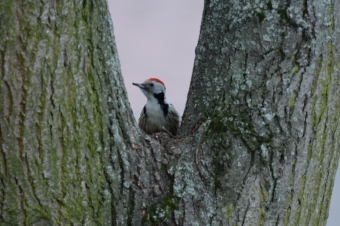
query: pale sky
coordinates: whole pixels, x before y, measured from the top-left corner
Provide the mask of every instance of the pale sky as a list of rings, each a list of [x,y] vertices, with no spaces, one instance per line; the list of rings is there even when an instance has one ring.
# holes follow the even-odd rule
[[[132,85],[132,82],[142,82],[148,78],[155,77],[163,80],[167,88],[166,94],[167,98],[177,109],[182,115],[184,110],[192,72],[195,54],[195,48],[197,44],[203,8],[203,0],[108,0],[111,14],[113,21],[115,38],[122,69],[122,73],[132,109],[136,118],[138,118],[141,111],[146,102],[146,99],[138,88]],[[327,226],[340,226],[340,173],[338,169],[337,176],[335,182]]]

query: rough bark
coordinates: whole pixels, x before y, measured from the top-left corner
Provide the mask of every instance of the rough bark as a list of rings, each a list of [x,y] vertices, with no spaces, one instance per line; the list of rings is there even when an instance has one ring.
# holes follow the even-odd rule
[[[339,1],[322,2],[318,1],[210,1],[206,0],[199,41],[196,51],[196,60],[185,112],[182,134],[186,133],[197,124],[202,123],[205,132],[196,138],[197,144],[187,156],[188,160],[198,157],[200,163],[186,168],[188,173],[180,173],[175,179],[175,186],[187,185],[193,190],[185,189],[182,195],[192,194],[188,200],[184,198],[183,205],[179,210],[178,217],[183,214],[185,221],[201,225],[313,225],[326,225],[327,216],[335,174],[339,157],[339,71],[339,16],[332,12],[339,12]],[[202,176],[189,180],[185,178],[191,171]]]
[[[270,225],[325,225],[328,214],[329,202],[339,155],[339,78],[339,16],[332,13],[340,11],[339,2],[297,1],[206,1],[190,90],[179,138],[173,139],[162,133],[149,137],[140,132],[132,115],[122,80],[111,21],[105,1],[75,1],[71,2],[35,1],[5,1],[0,2],[0,70],[0,139],[1,143],[0,162],[0,223],[18,225]]]
[[[125,189],[120,189],[121,181],[129,178],[122,169],[130,166],[121,160],[131,149],[135,134],[135,124],[128,101],[121,74],[111,21],[106,1],[18,1],[6,0],[0,2],[0,66],[1,70],[0,83],[0,140],[1,144],[0,159],[0,225],[111,225],[114,219],[115,206],[113,200],[126,196]],[[123,172],[116,174],[111,174],[112,168]]]

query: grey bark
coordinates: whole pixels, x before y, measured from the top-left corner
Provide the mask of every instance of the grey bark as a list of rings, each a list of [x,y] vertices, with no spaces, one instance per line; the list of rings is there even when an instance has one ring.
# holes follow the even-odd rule
[[[279,225],[325,225],[339,154],[339,68],[339,16],[332,12],[339,12],[339,2],[298,1],[243,2],[237,1],[205,1],[201,30],[190,89],[179,138],[174,139],[163,133],[150,137],[140,132],[132,115],[123,83],[111,21],[105,1],[75,1],[71,2],[35,1],[6,1],[0,2],[0,80],[0,136],[1,146],[0,163],[0,223],[18,225]]]
[[[118,182],[129,177],[124,175],[129,164],[121,160],[132,149],[131,144],[136,138],[136,126],[128,103],[120,68],[112,27],[111,20],[106,1],[5,1],[0,2],[0,73],[0,148],[0,225],[111,225],[113,221],[114,200],[125,196]],[[114,167],[120,173],[113,175],[109,174]]]
[[[201,122],[205,132],[197,137],[198,145],[187,155],[189,159],[199,156],[199,164],[187,168],[187,172],[201,173],[204,177],[188,180],[182,172],[175,180],[175,185],[192,184],[191,198],[185,199],[178,215],[195,211],[195,217],[184,215],[184,222],[194,222],[199,225],[326,225],[332,189],[339,156],[339,31],[339,16],[332,12],[339,12],[339,1],[320,2],[316,1],[205,1],[205,5],[199,42],[196,51],[195,65],[185,112],[183,134]],[[185,189],[184,198],[189,194],[189,190]]]

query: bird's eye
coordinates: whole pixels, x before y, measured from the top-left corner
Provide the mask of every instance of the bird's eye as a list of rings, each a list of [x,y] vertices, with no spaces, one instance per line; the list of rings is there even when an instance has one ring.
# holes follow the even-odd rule
[[[152,83],[149,85],[152,87],[155,85]]]

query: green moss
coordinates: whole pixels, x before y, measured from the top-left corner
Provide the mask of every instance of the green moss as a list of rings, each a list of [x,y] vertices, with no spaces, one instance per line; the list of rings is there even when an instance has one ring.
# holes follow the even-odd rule
[[[281,82],[282,78],[281,76],[278,76],[276,80],[276,83],[279,84]]]
[[[317,200],[318,194],[320,190],[320,187],[322,183],[323,174],[323,170],[318,170],[312,175],[307,179],[310,180],[314,181],[314,185],[308,195],[309,197],[305,199],[307,203],[305,205],[304,212],[308,215],[304,217],[307,219],[311,219],[315,216],[312,215],[312,210],[318,209],[317,208]],[[319,164],[317,165],[322,165],[324,162],[327,137],[328,133],[327,132],[323,132],[318,136],[317,141],[320,145],[316,146],[313,153],[311,157],[313,162]],[[327,162],[331,162],[332,155],[327,155],[328,159]]]
[[[287,196],[286,203],[285,205],[287,210],[284,221],[284,225],[288,225],[289,223],[290,212],[291,208],[290,207],[292,199],[292,195],[290,192]]]
[[[334,20],[334,16],[332,16],[330,19],[330,25],[328,29],[328,32],[331,33],[334,29],[334,23],[335,25]],[[333,10],[334,10],[333,7],[335,7],[330,4],[328,7],[328,11],[329,15],[333,15]]]
[[[265,210],[261,209],[261,211],[257,225],[262,226],[260,225],[265,225],[265,221],[267,217],[268,210]]]
[[[35,223],[43,221],[50,224],[51,225],[53,225],[53,223],[51,220],[52,218],[50,214],[51,212],[49,208],[41,208],[41,206],[29,206],[27,212],[27,214],[29,217],[28,221],[29,225],[34,225]]]
[[[313,110],[314,113],[313,118],[313,125],[316,125],[321,119],[321,117],[324,113],[327,108],[328,100],[328,96],[332,75],[334,71],[334,57],[332,49],[333,48],[332,43],[328,43],[328,49],[329,53],[326,66],[326,71],[325,78],[321,83],[322,87],[319,99],[314,101]],[[320,65],[320,69],[317,69],[317,73],[321,73],[322,68]],[[316,109],[316,103],[320,104],[319,105],[319,109]],[[318,74],[315,79],[316,79],[320,76]]]
[[[304,210],[304,206],[306,205],[304,199],[306,179],[306,177],[307,176],[303,175],[300,180],[300,184],[299,188],[300,188],[298,195],[298,200],[300,203],[301,208],[297,208],[297,212],[295,214],[294,225],[299,225],[300,221],[301,211]]]
[[[333,50],[333,46],[332,42],[329,42],[328,45],[327,44],[329,54],[327,66],[327,76],[329,76],[329,78],[334,71],[334,59]]]
[[[14,24],[13,23],[9,21],[13,21],[14,11],[15,10],[12,5],[12,1],[8,0],[2,0],[4,1],[0,1],[0,6],[1,10],[0,19],[2,26],[0,26],[0,40],[5,40],[5,38],[4,37],[8,35],[11,30],[13,31],[14,30],[14,26],[13,25],[12,29],[4,25]],[[15,34],[12,35],[15,36]]]
[[[318,59],[317,64],[316,71],[312,85],[311,91],[313,95],[315,91],[318,83],[319,77],[322,69],[323,59],[321,55]]]
[[[235,208],[234,204],[232,203],[230,204],[226,207],[226,217],[227,221],[230,219],[231,215],[233,212]]]
[[[175,195],[174,196],[172,191],[169,192],[169,193],[164,196],[164,198],[157,203],[148,207],[147,209],[147,213],[143,216],[142,221],[143,225],[144,224],[158,225],[167,221],[171,218],[171,214],[172,214],[174,210],[178,210],[179,208],[178,202],[179,203],[181,199],[181,198]]]
[[[315,129],[315,131],[323,131],[324,127],[323,123],[319,126],[320,121],[325,118],[324,114],[327,114],[327,110],[329,101],[329,96],[332,79],[334,72],[334,63],[333,46],[331,42],[327,43],[328,53],[327,60],[324,64],[322,56],[318,59],[318,63],[314,80],[312,86],[312,93],[314,94],[314,98],[312,103],[313,121],[313,126]],[[314,187],[311,189],[309,189],[308,198],[303,199],[303,193],[304,187],[300,187],[299,199],[304,210],[304,218],[308,222],[318,224],[319,221],[315,221],[313,220],[315,216],[312,215],[312,211],[317,207],[317,202],[319,194],[318,192],[320,188],[319,189],[323,175],[323,171],[320,170],[313,174],[311,179],[313,180]],[[313,162],[318,164],[322,164],[324,162],[327,136],[328,133],[324,132],[316,133],[316,138],[314,139],[318,141],[318,143],[310,144],[308,148],[307,159],[308,162]],[[336,115],[334,119],[336,123],[339,114],[333,114]],[[305,175],[302,181],[301,179],[301,183],[305,183]],[[317,89],[322,92],[317,93],[315,92]],[[308,206],[306,207],[306,202],[308,200]],[[295,220],[296,224],[301,222]],[[340,107],[338,105],[337,109]],[[299,217],[301,214],[299,212]],[[322,76],[322,79],[319,77]]]
[[[267,197],[267,193],[268,194],[266,190],[261,187],[260,191],[261,193],[261,199],[264,203]]]
[[[289,220],[291,207],[292,201],[293,196],[291,192],[287,195],[287,197],[285,205],[286,212],[284,221],[284,225],[289,225]],[[295,173],[294,172],[290,174],[289,181],[289,186],[293,186],[294,182],[294,177]]]
[[[293,92],[290,97],[289,100],[288,105],[290,106],[288,107],[293,107],[295,103],[296,95],[296,94],[297,93]]]
[[[210,123],[206,135],[206,139],[203,141],[208,141],[211,146],[213,150],[217,150],[224,149],[223,145],[225,145],[231,141],[233,136],[238,137],[244,140],[250,151],[254,151],[258,150],[261,144],[265,142],[270,142],[273,135],[271,134],[270,129],[266,137],[261,136],[257,134],[251,122],[250,117],[249,109],[245,108],[241,109],[237,112],[227,108],[223,110],[215,110],[213,109],[209,112],[208,112],[203,120],[205,121],[210,120]]]
[[[83,205],[83,200],[81,197],[70,200],[72,199],[68,199],[65,201],[59,203],[62,203],[62,206],[67,207],[60,210],[64,213],[61,216],[61,222],[68,222],[71,218],[74,222],[75,221],[81,222],[84,216],[84,208],[82,207]]]
[[[330,20],[330,25],[328,29],[330,33],[331,32],[334,30],[334,26],[335,22],[334,23],[334,18],[333,16]]]
[[[336,102],[334,107],[335,111],[332,117],[333,117],[333,122],[337,122],[338,118],[340,114],[340,98],[338,98],[338,100]],[[338,123],[333,123],[331,127],[332,134],[335,134],[338,127]],[[337,80],[338,78],[337,85],[339,85],[339,76],[338,75]],[[337,67],[338,66],[339,69],[340,67],[340,62],[339,60]]]
[[[290,74],[291,75],[295,74],[299,69],[299,66],[297,65],[295,65]]]

